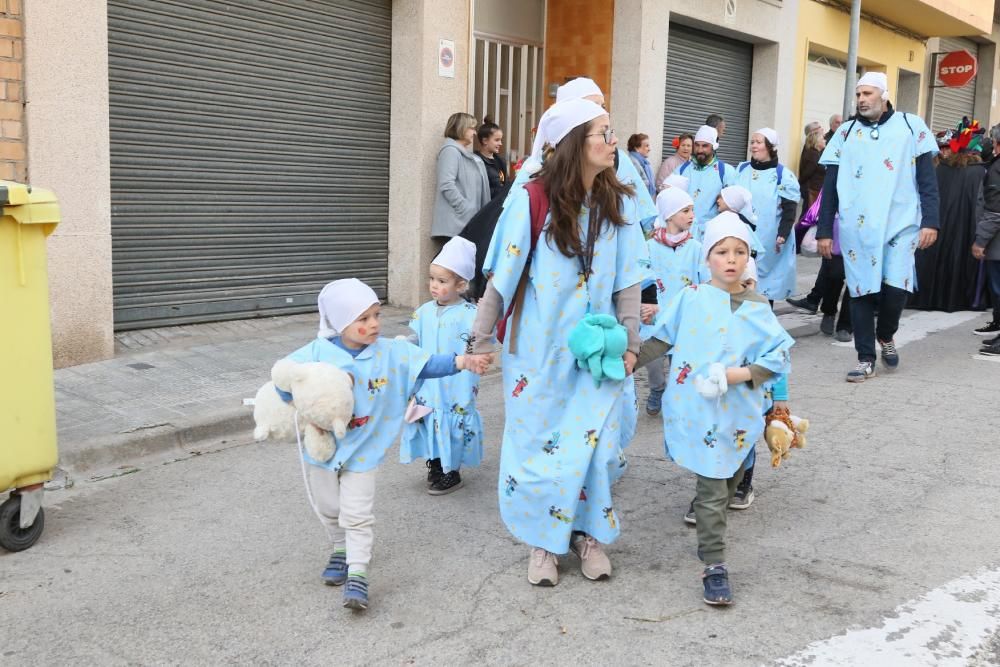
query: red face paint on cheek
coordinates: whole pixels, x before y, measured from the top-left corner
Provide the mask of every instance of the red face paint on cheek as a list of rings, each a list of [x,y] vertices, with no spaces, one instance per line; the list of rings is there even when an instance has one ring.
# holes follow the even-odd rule
[[[368,333],[366,328],[362,327],[359,327],[358,331],[360,335],[364,336]]]

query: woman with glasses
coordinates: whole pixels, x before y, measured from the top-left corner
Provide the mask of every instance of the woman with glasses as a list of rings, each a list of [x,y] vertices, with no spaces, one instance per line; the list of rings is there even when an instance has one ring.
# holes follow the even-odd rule
[[[577,99],[555,104],[546,123],[547,141],[553,148],[535,178],[509,195],[486,257],[484,272],[491,276],[476,317],[474,349],[490,353],[499,316],[513,304],[513,311],[506,323],[502,359],[506,419],[500,461],[499,498],[501,516],[511,534],[531,547],[527,578],[532,585],[553,586],[558,582],[557,556],[572,551],[580,559],[582,574],[590,580],[607,579],[613,569],[603,546],[614,542],[621,530],[610,488],[624,470],[626,383],[630,381],[638,350],[640,283],[646,276],[649,262],[632,186],[623,185],[613,171],[617,144],[604,108],[587,100]],[[580,366],[570,348],[570,333],[589,324],[588,315],[605,315],[609,334],[627,339],[625,354],[602,356],[599,374]],[[539,230],[534,243],[532,228]]]

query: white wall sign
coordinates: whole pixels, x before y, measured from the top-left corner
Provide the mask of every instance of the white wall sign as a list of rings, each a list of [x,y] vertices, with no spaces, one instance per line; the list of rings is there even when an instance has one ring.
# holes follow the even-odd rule
[[[440,77],[451,78],[455,78],[455,62],[456,58],[455,51],[455,44],[453,40],[439,39],[438,64],[438,72]]]

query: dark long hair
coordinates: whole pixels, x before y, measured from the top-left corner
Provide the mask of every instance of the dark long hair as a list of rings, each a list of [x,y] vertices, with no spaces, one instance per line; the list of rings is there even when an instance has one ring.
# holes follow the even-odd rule
[[[546,242],[554,242],[560,253],[567,257],[583,256],[584,252],[578,221],[581,208],[587,203],[587,194],[583,185],[583,173],[587,136],[593,125],[592,121],[575,128],[561,140],[557,147],[546,159],[536,178],[542,179],[549,202],[551,219],[546,231]],[[613,167],[609,167],[596,175],[590,195],[589,204],[597,220],[602,221],[601,230],[608,224],[618,227],[626,224],[621,208],[621,197],[635,195],[635,189],[620,182]]]

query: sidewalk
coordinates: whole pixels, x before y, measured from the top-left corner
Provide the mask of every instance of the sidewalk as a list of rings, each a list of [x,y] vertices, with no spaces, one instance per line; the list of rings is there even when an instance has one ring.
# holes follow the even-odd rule
[[[120,333],[116,337],[116,358],[62,369],[55,372],[60,467],[77,471],[114,468],[144,456],[176,450],[183,455],[193,444],[242,432],[249,438],[252,427],[252,408],[243,405],[243,398],[252,398],[261,384],[267,381],[272,364],[316,336],[317,315],[300,315],[164,328]],[[819,317],[797,314],[786,302],[777,302],[776,311],[789,333],[795,337],[817,333]],[[408,332],[409,308],[383,306],[383,335],[389,337]],[[802,293],[811,287],[820,261],[800,257],[798,287]]]

